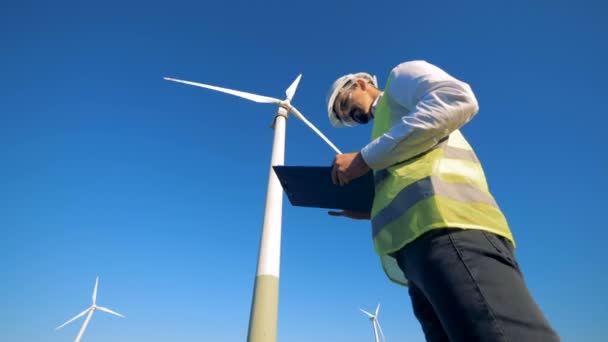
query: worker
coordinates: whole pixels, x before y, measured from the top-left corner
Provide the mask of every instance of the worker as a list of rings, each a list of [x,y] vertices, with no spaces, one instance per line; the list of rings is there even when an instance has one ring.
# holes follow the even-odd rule
[[[410,61],[397,65],[390,73],[383,91],[379,89],[375,77],[365,73],[348,74],[337,79],[331,86],[327,99],[329,121],[336,127],[349,127],[373,121],[372,140],[358,152],[337,155],[333,161],[332,182],[343,186],[372,170],[374,175],[375,193],[371,212],[329,211],[329,215],[371,220],[373,244],[389,279],[408,287],[414,313],[420,323],[427,341],[559,341],[559,337],[550,325],[528,290],[514,254],[514,240],[507,221],[489,190],[480,161],[459,129],[478,113],[478,103],[470,86],[426,61]]]

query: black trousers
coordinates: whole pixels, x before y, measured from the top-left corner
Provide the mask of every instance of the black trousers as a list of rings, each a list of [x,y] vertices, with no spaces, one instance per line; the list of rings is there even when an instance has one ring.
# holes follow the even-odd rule
[[[425,234],[393,255],[409,280],[409,291],[414,312],[422,327],[427,341],[515,341],[519,342],[560,341],[558,337],[529,293],[514,255],[513,245],[507,239],[485,231],[453,229],[436,229]]]

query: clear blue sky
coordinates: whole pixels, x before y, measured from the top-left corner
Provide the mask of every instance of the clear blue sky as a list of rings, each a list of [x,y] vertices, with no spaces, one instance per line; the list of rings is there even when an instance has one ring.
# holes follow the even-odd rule
[[[263,211],[272,135],[269,125],[276,109],[202,89],[164,81],[166,75],[278,97],[300,72],[304,74],[293,103],[344,151],[356,151],[368,141],[371,127],[337,130],[329,126],[324,108],[325,95],[333,79],[347,72],[366,71],[377,74],[382,85],[392,67],[406,60],[425,59],[472,85],[480,104],[480,113],[463,130],[483,163],[491,189],[508,218],[518,244],[516,252],[530,290],[564,341],[606,341],[608,317],[605,214],[607,209],[606,99],[608,71],[606,8],[602,1],[396,1],[392,3],[311,1],[172,1],[162,5],[148,1],[108,1],[95,5],[74,1],[33,2],[8,0],[0,4],[0,303],[0,341],[67,341],[74,338],[83,320],[56,332],[52,329],[88,306],[96,274],[101,276],[98,303],[128,316],[124,320],[102,313],[96,314],[84,338],[89,341],[243,341],[246,335]],[[278,336],[280,341],[372,341],[371,325],[358,310],[382,303],[380,320],[389,341],[420,341],[424,338],[410,306],[406,289],[387,281],[372,250],[368,223],[328,217],[325,210],[294,208],[285,199]],[[286,165],[330,165],[333,152],[301,123],[292,117],[287,126]]]

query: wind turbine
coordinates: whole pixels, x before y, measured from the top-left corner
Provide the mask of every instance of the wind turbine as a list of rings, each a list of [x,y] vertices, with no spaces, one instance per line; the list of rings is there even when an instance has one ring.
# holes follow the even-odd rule
[[[378,315],[380,304],[378,304],[374,314],[372,314],[362,309],[360,309],[363,313],[367,315],[372,322],[374,333],[375,338],[375,342],[385,341],[385,337],[384,336],[378,320]],[[381,340],[380,341],[379,337],[383,339]],[[380,332],[380,336],[378,334]]]
[[[69,320],[55,329],[58,330],[67,325],[73,321],[79,318],[88,313],[88,314],[74,342],[78,342],[81,340],[82,336],[88,325],[95,310],[100,310],[123,318],[126,317],[122,315],[107,308],[96,305],[96,300],[98,287],[98,283],[99,277],[97,277],[96,280],[92,298],[92,305],[88,308],[79,314]]]
[[[285,124],[289,111],[309,127],[337,153],[341,154],[340,150],[298,111],[298,110],[290,104],[302,75],[300,74],[286,90],[286,99],[283,100],[210,85],[164,77],[166,80],[209,89],[229,94],[260,103],[266,103],[278,105],[278,109],[273,123],[274,135],[263,223],[255,282],[251,308],[248,335],[248,342],[259,342],[276,341],[277,329],[279,282],[281,235],[281,229],[283,190],[272,166],[284,165],[285,139]]]

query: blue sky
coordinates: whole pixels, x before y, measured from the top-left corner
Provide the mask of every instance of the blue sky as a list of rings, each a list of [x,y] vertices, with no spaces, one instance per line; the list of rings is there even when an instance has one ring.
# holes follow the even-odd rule
[[[598,1],[327,2],[174,1],[163,4],[146,1],[108,1],[102,3],[5,1],[0,6],[0,298],[0,341],[65,341],[74,339],[82,320],[56,332],[52,329],[88,306],[96,274],[101,276],[98,303],[128,316],[124,320],[98,312],[85,335],[86,341],[243,341],[246,336],[268,172],[274,108],[202,89],[164,81],[161,77],[170,76],[279,97],[299,73],[304,74],[293,103],[343,151],[356,151],[368,141],[371,126],[337,130],[329,126],[324,108],[325,95],[332,81],[343,73],[365,71],[376,74],[383,85],[391,68],[406,60],[425,59],[472,85],[481,107],[478,116],[462,129],[484,165],[490,188],[508,218],[518,244],[516,252],[530,290],[564,341],[605,341],[608,312],[605,242],[608,235],[605,224],[608,154],[605,150],[607,59],[605,5]],[[372,327],[357,308],[372,309],[381,301],[380,321],[389,341],[423,341],[406,290],[387,281],[372,250],[368,223],[328,217],[325,210],[292,207],[286,199],[284,210],[278,336],[280,341],[372,341]],[[287,126],[286,165],[330,165],[333,152],[300,122],[291,117]]]

